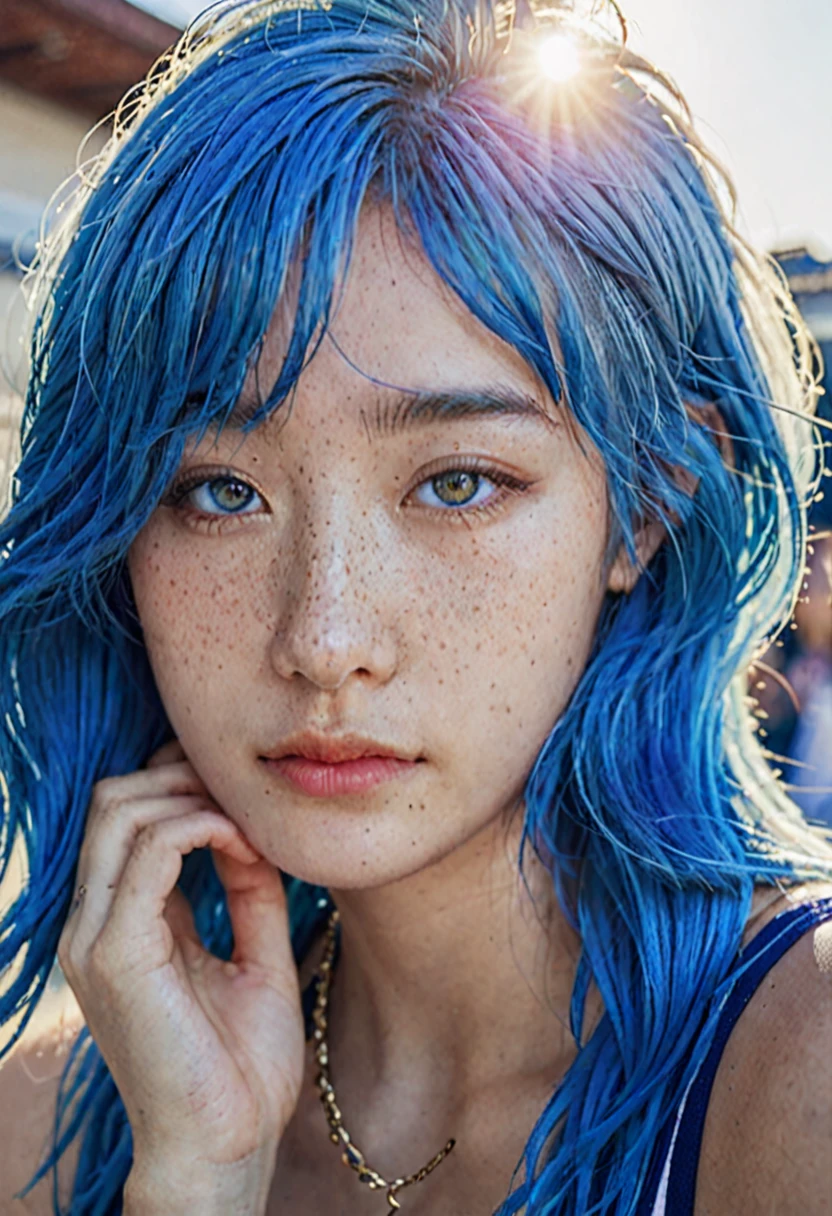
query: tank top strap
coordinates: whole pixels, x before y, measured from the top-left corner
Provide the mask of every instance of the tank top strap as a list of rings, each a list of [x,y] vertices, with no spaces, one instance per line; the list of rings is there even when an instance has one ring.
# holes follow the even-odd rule
[[[658,1142],[652,1171],[644,1193],[646,1204],[639,1207],[644,1216],[693,1216],[697,1171],[708,1104],[719,1064],[729,1037],[740,1016],[767,974],[785,953],[811,928],[832,918],[832,897],[803,902],[778,914],[763,927],[737,956],[736,968],[744,967],[726,997],[710,1048],[691,1082],[675,1115],[666,1126]]]

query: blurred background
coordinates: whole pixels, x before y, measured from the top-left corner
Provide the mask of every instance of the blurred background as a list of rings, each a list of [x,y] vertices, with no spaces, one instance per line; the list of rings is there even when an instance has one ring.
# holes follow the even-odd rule
[[[832,110],[828,101],[828,63],[832,47],[832,5],[823,0],[695,0],[624,0],[632,46],[667,70],[687,96],[703,134],[734,177],[740,200],[739,229],[779,260],[802,311],[824,353],[828,369],[820,414],[832,420],[832,156]],[[20,264],[31,259],[41,214],[54,193],[75,170],[79,144],[93,126],[105,121],[89,138],[85,155],[95,153],[107,135],[106,116],[204,4],[195,0],[0,0],[0,349],[5,374],[0,381],[0,460],[14,461],[14,420],[20,406],[13,387],[25,374]],[[810,818],[832,823],[832,485],[812,506],[813,537],[805,587],[790,626],[750,673],[749,692],[756,700],[760,730],[775,765]]]

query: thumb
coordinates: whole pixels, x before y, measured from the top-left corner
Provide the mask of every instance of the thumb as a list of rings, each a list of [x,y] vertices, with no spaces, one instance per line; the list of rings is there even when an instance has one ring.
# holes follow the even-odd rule
[[[280,871],[264,859],[246,864],[227,854],[214,851],[213,856],[218,875],[225,888],[234,939],[233,963],[255,967],[284,986],[288,975],[293,976],[296,984],[296,969],[290,941],[287,902]]]

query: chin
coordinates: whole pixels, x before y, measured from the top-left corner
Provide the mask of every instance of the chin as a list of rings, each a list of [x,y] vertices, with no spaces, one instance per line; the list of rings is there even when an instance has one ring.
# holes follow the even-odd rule
[[[425,868],[424,864],[414,863],[411,858],[409,866],[391,864],[390,859],[382,864],[374,864],[366,860],[358,861],[351,865],[342,857],[329,859],[304,857],[287,861],[277,861],[277,866],[285,874],[311,884],[320,886],[332,891],[369,890],[380,888],[406,879]]]
[[[297,835],[281,832],[260,848],[263,854],[284,873],[306,882],[333,890],[350,890],[373,889],[402,881],[434,865],[453,852],[458,842],[442,838],[440,832],[430,833],[422,825],[417,835],[412,825],[382,823],[369,813],[348,824],[343,822],[322,824],[312,833],[307,830]],[[305,816],[308,829],[312,816]]]

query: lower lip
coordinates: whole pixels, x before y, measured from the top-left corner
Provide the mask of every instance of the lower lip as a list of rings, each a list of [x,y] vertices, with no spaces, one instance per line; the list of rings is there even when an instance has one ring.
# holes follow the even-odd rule
[[[405,775],[417,767],[420,761],[410,761],[389,757],[372,756],[336,763],[319,762],[300,756],[290,756],[277,759],[265,759],[265,764],[307,795],[324,797],[364,792],[387,780]]]

